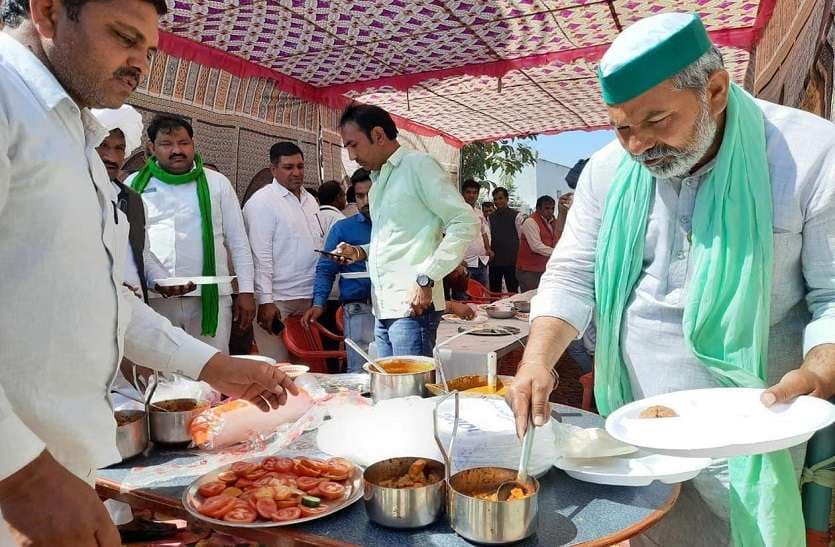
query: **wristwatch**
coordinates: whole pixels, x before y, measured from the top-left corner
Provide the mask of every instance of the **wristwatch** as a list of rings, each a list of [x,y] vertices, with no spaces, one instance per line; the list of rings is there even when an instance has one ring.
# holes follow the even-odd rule
[[[429,287],[430,288],[434,286],[434,281],[425,274],[419,274],[416,279],[418,286],[425,288]]]

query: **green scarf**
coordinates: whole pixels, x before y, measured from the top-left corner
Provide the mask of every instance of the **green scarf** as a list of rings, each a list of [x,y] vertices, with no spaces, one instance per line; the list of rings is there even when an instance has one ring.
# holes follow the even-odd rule
[[[143,193],[152,177],[171,185],[180,185],[195,182],[200,212],[203,253],[202,276],[216,276],[216,270],[214,240],[212,217],[211,200],[209,189],[203,166],[202,159],[198,153],[194,158],[195,166],[189,173],[178,175],[169,173],[160,167],[154,157],[149,158],[144,167],[132,181],[131,187],[139,193]],[[203,336],[215,336],[217,330],[219,306],[219,298],[218,285],[203,285],[201,289],[202,317],[201,332]]]
[[[693,271],[683,317],[683,331],[688,345],[721,386],[765,387],[773,254],[771,185],[768,170],[762,112],[750,95],[734,84],[730,88],[723,139],[714,167],[698,193],[693,217],[692,260]],[[606,199],[596,252],[595,278],[598,339],[595,363],[595,396],[600,413],[605,416],[634,399],[622,355],[621,332],[624,313],[642,270],[647,219],[655,188],[652,174],[627,154],[621,163]],[[799,490],[789,452],[785,450],[756,456],[730,459],[732,539],[737,547],[761,546],[788,547],[806,544]]]

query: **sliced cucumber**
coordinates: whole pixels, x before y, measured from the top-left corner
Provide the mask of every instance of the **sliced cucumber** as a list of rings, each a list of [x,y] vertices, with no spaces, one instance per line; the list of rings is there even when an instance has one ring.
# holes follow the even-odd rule
[[[301,501],[301,505],[311,508],[318,508],[321,504],[321,499],[317,497],[307,495],[302,497]]]

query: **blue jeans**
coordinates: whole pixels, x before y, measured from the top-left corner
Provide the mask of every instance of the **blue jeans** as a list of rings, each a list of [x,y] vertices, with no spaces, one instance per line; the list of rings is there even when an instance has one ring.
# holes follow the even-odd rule
[[[401,356],[410,355],[431,357],[436,340],[437,331],[441,316],[440,312],[434,311],[434,306],[419,316],[390,319],[376,320],[375,327],[375,343],[377,351],[379,357]]]
[[[343,305],[344,333],[345,337],[355,341],[366,352],[369,345],[374,339],[374,329],[375,321],[371,305],[364,303],[348,303]],[[349,347],[346,347],[347,353],[347,373],[353,373],[362,372],[362,367],[366,360]]]

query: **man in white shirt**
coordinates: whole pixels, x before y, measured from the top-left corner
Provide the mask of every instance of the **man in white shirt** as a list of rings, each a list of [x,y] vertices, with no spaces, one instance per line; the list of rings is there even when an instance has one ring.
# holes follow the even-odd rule
[[[474,280],[486,287],[488,286],[487,271],[487,264],[494,254],[490,246],[489,225],[477,201],[481,188],[478,182],[472,179],[468,179],[462,183],[462,195],[464,199],[472,208],[479,222],[479,232],[470,243],[465,252],[464,258],[469,274],[469,278]],[[462,294],[456,291],[451,295],[457,299],[466,299],[466,292]]]
[[[108,133],[89,112],[88,107],[118,108],[148,72],[148,59],[158,43],[158,15],[165,13],[166,3],[160,0],[83,1],[5,0],[0,11],[0,164],[0,324],[0,437],[3,447],[0,468],[0,545],[119,546],[119,536],[93,489],[94,469],[120,461],[115,442],[116,426],[107,393],[122,355],[160,370],[180,373],[206,381],[225,394],[255,401],[263,410],[281,403],[296,387],[275,368],[255,361],[233,359],[176,329],[122,286],[128,223],[115,202],[117,197],[95,148]],[[6,525],[15,528],[13,540]]]
[[[270,169],[274,178],[272,183],[258,190],[247,202],[243,211],[255,265],[255,287],[258,303],[258,313],[254,333],[260,353],[272,357],[278,361],[286,361],[289,356],[280,334],[278,321],[291,315],[301,315],[311,307],[316,265],[320,256],[314,251],[322,247],[322,232],[317,218],[318,206],[314,198],[303,188],[304,174],[304,157],[300,148],[291,142],[279,142],[270,148]]]
[[[195,151],[193,128],[188,121],[174,116],[157,115],[147,129],[152,155],[142,170],[127,179],[126,183],[142,195],[148,212],[147,226],[151,250],[160,260],[165,268],[175,277],[229,276],[227,248],[236,274],[240,293],[232,307],[232,283],[201,286],[186,296],[164,299],[151,293],[150,305],[175,325],[222,351],[228,351],[232,322],[239,323],[241,330],[246,330],[254,319],[255,307],[253,292],[253,264],[239,203],[230,181],[218,171],[203,169],[201,157]],[[157,280],[149,279],[151,285]]]
[[[339,182],[331,180],[323,183],[317,190],[317,195],[319,203],[319,209],[316,215],[319,224],[322,241],[325,240],[332,226],[337,222],[345,219],[344,211],[347,205],[347,201],[346,194]]]

